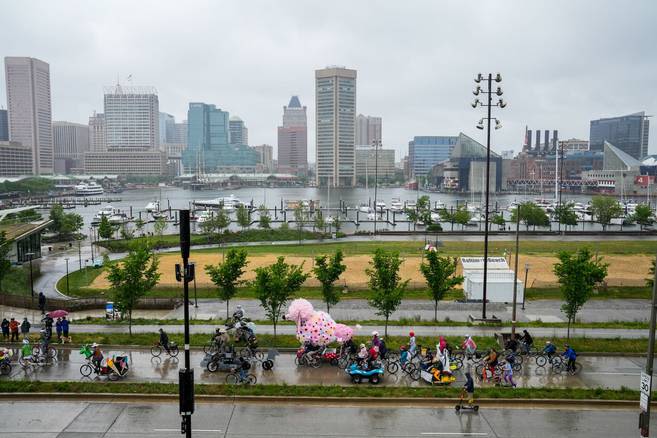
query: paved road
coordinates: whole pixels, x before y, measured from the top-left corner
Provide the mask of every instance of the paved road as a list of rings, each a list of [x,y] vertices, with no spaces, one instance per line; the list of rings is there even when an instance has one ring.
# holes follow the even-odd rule
[[[532,359],[525,360],[521,371],[516,373],[515,378],[519,387],[570,387],[619,389],[623,386],[633,388],[637,387],[645,359],[638,357],[626,358],[620,357],[587,356],[578,358],[584,370],[576,376],[554,374],[550,369],[538,368]],[[317,369],[295,366],[293,353],[282,353],[276,360],[275,368],[271,371],[263,371],[258,364],[253,371],[256,375],[259,383],[270,384],[313,385],[351,385],[350,381],[343,369],[325,364]],[[165,382],[174,383],[178,381],[178,367],[182,365],[183,357],[173,358],[163,357],[153,358],[148,350],[107,350],[106,356],[117,354],[128,354],[131,370],[127,380],[138,382]],[[9,378],[15,380],[68,381],[89,381],[82,377],[79,370],[85,361],[77,350],[61,349],[56,362],[52,365],[31,369],[23,369],[15,363]],[[191,361],[195,371],[197,383],[212,384],[225,382],[225,372],[210,373],[199,365],[204,354],[200,351],[192,353]],[[403,373],[385,374],[382,384],[392,386],[425,386],[423,381],[415,382]],[[456,373],[457,379],[456,385],[462,385],[464,381],[462,373],[466,368]]]
[[[438,339],[438,335],[455,336],[463,336],[467,334],[474,336],[493,336],[501,331],[510,332],[511,327],[479,327],[457,326],[446,327],[436,326],[389,326],[387,332],[389,336],[407,336],[412,329],[417,336],[429,336]],[[601,338],[648,338],[648,329],[591,329],[579,328],[571,330],[571,336],[578,337]],[[74,338],[76,332],[93,333],[128,333],[129,329],[128,325],[117,325],[71,324],[71,333]],[[548,328],[530,327],[529,330],[533,337],[566,337],[567,328]],[[372,330],[384,334],[384,325],[380,326],[371,326],[353,327],[356,335],[361,336],[371,336]],[[157,325],[132,325],[132,333],[151,333],[156,334],[161,326]],[[216,325],[195,325],[190,326],[190,333],[213,333],[217,327]],[[277,334],[296,335],[296,327],[292,325],[278,325]],[[273,334],[273,325],[257,325],[255,334]],[[165,330],[169,333],[183,333],[183,325],[167,325]]]
[[[265,437],[449,437],[516,438],[523,437],[560,438],[576,436],[580,438],[619,437],[638,436],[636,412],[625,410],[562,410],[485,408],[476,413],[456,414],[453,408],[445,408],[370,406],[322,406],[282,404],[270,405],[251,403],[210,402],[197,404],[192,420],[193,436],[201,438],[220,437],[260,438]],[[55,402],[13,401],[0,404],[0,416],[3,420],[2,433],[12,437],[54,438],[139,437],[180,438],[180,420],[177,403],[136,402],[132,403],[99,403],[88,401],[59,401]]]

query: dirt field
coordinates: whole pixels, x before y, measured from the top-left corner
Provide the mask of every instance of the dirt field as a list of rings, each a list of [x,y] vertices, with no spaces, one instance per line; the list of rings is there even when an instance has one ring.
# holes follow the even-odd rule
[[[607,282],[609,286],[643,286],[649,270],[651,257],[646,255],[620,256],[610,256],[604,256],[604,261],[609,264]],[[519,277],[524,280],[524,267],[526,262],[530,264],[528,287],[557,287],[556,279],[552,272],[552,266],[557,262],[557,257],[535,256],[520,256],[519,261]],[[350,289],[362,289],[367,288],[367,278],[365,271],[372,257],[362,255],[345,257],[345,262],[347,270],[340,279],[339,284],[347,284]],[[409,288],[419,288],[427,286],[418,268],[421,262],[421,257],[408,257],[402,265],[401,276],[405,279],[410,279]],[[180,263],[180,256],[176,254],[168,254],[160,256],[161,286],[175,286],[179,284],[175,281],[174,267],[175,263]],[[205,265],[216,263],[221,260],[221,255],[203,253],[193,255],[192,261],[197,262],[197,284],[200,287],[213,285],[203,269]],[[264,266],[275,262],[277,255],[271,254],[264,256],[248,256],[249,263],[245,276],[245,280],[253,280],[255,276],[254,268]],[[313,257],[287,256],[286,262],[296,264],[304,263],[304,269],[307,273],[312,269]],[[107,288],[109,285],[103,273],[90,286],[94,288]],[[309,287],[319,286],[317,280],[311,277],[305,285]],[[514,259],[510,261],[513,268]]]

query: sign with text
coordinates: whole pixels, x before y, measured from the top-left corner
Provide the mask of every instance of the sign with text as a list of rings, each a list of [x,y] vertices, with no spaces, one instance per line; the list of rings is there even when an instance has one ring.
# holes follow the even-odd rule
[[[647,411],[651,388],[651,380],[652,376],[643,372],[641,373],[640,388],[640,406],[643,411]]]

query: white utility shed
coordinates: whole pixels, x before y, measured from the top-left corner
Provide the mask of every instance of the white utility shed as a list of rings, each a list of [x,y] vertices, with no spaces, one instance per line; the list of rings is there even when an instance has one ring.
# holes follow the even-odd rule
[[[488,257],[487,288],[487,301],[494,302],[513,303],[513,293],[514,271],[510,269],[505,258],[501,257]],[[463,267],[463,274],[464,278],[463,289],[467,300],[483,300],[483,279],[484,257],[461,257],[460,260]],[[524,285],[520,278],[517,279],[517,302],[522,302],[524,295]]]

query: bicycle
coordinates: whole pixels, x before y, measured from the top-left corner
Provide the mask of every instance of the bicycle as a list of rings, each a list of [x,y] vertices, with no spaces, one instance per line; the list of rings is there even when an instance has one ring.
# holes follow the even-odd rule
[[[574,369],[568,369],[568,361],[561,360],[560,362],[552,366],[553,371],[557,374],[560,374],[565,371],[571,375],[575,375],[580,373],[582,369],[582,365],[578,362],[575,362]]]
[[[545,352],[540,354],[535,357],[535,362],[537,366],[542,368],[548,363],[554,368],[555,364],[559,364],[563,361],[561,357],[555,354],[550,358]]]
[[[257,382],[257,377],[253,374],[243,374],[238,371],[229,373],[226,377],[224,381],[228,384],[238,384],[255,385]]]
[[[158,342],[151,347],[151,353],[153,357],[159,357],[165,350],[170,357],[176,357],[179,353],[178,345],[174,342],[169,342],[169,347],[168,351],[162,347],[162,345]]]
[[[264,352],[257,349],[257,347],[249,345],[241,349],[239,353],[239,356],[248,360],[255,360],[261,363],[264,359]]]
[[[48,345],[47,350],[47,354],[43,355],[48,359],[55,359],[57,356],[57,350],[53,347],[50,345]],[[35,345],[33,348],[33,354],[37,355],[37,356],[41,355],[41,349],[44,347],[41,345]]]

